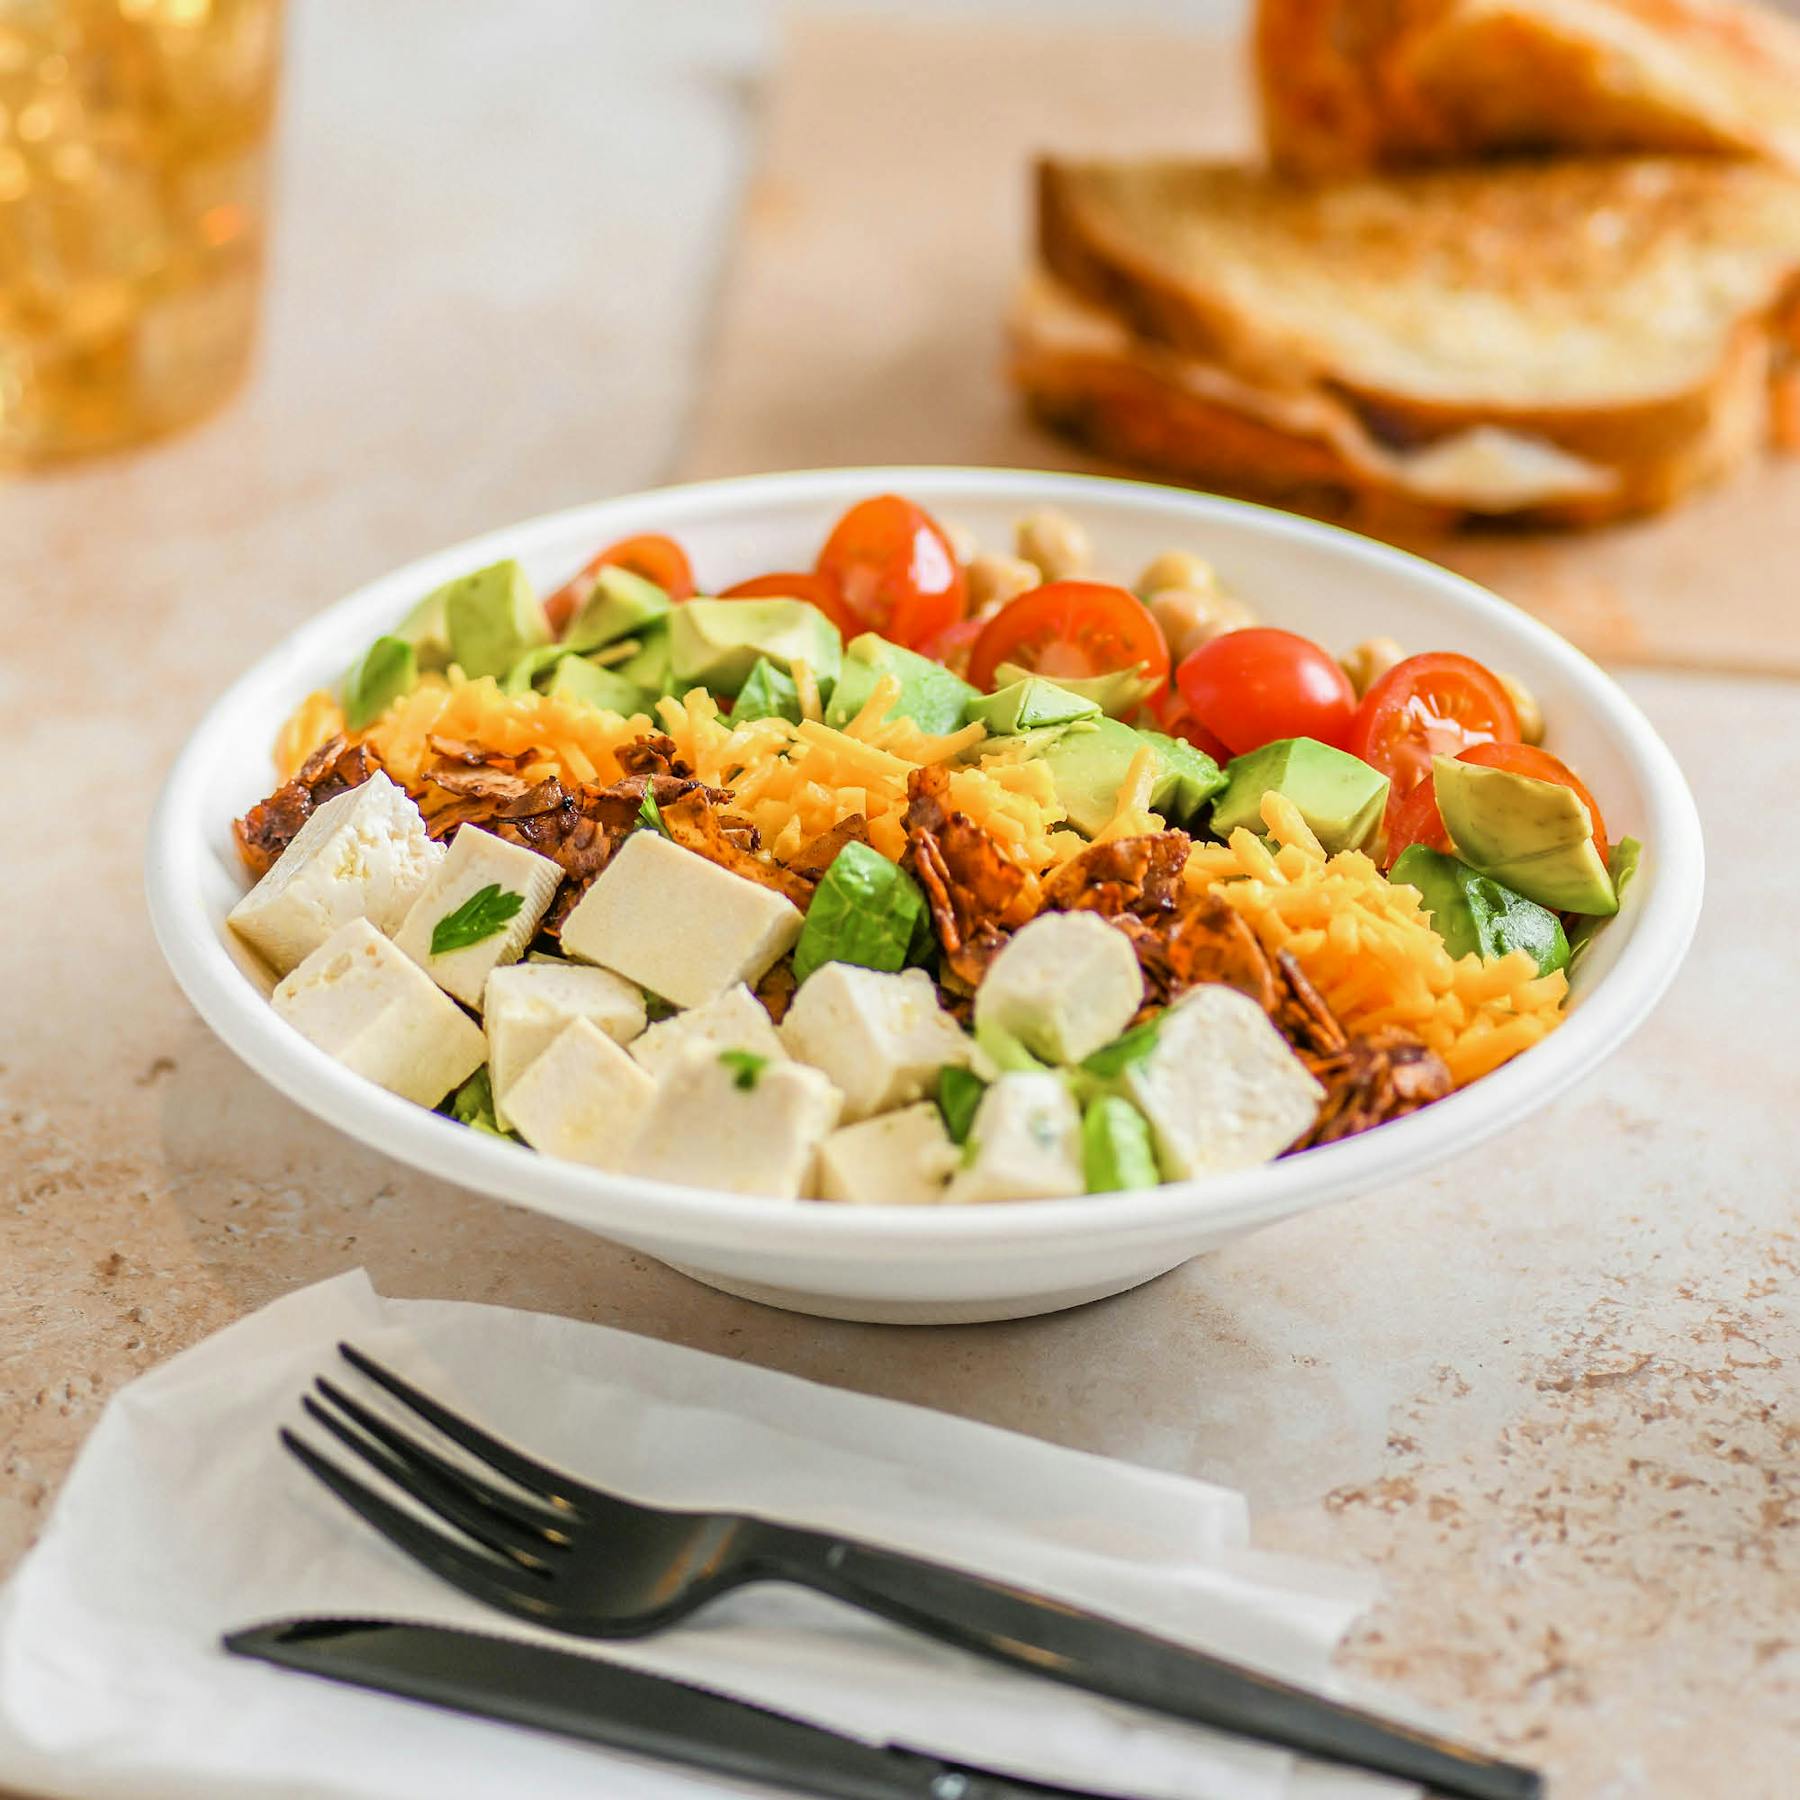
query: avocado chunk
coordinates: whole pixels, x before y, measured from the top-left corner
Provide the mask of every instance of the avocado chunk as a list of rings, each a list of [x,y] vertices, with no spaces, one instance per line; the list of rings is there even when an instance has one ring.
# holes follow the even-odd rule
[[[906,967],[918,920],[927,911],[924,895],[912,876],[865,843],[849,842],[832,861],[811,899],[794,953],[794,975],[800,983],[824,963],[835,961],[892,973]]]
[[[1612,878],[1595,845],[1588,810],[1571,788],[1509,771],[1438,756],[1433,759],[1438,808],[1460,859],[1528,899],[1556,911],[1611,916],[1619,907]]]
[[[627,659],[612,665],[615,672],[641,689],[652,698],[663,696],[671,691],[673,683],[668,629],[665,624],[648,628],[641,636],[639,648]]]
[[[939,1071],[936,1099],[948,1135],[953,1143],[960,1145],[966,1143],[974,1116],[987,1085],[973,1071],[959,1065],[947,1065]]]
[[[1155,733],[1139,731],[1105,716],[1075,721],[1046,743],[1041,753],[1070,824],[1090,837],[1112,819],[1120,789],[1138,752],[1147,745],[1157,754],[1157,773],[1150,806],[1175,824],[1191,818],[1225,782],[1213,759],[1183,742]]]
[[[350,730],[359,731],[381,716],[396,699],[413,689],[419,676],[415,646],[397,636],[378,637],[345,678],[343,694],[344,721]]]
[[[796,682],[790,674],[765,658],[759,658],[737,696],[731,715],[734,724],[767,717],[779,717],[798,725],[803,715]]]
[[[1222,839],[1240,826],[1259,834],[1264,830],[1261,809],[1264,796],[1273,790],[1290,799],[1327,853],[1364,848],[1380,827],[1389,794],[1389,780],[1359,758],[1310,738],[1301,737],[1275,741],[1234,759],[1226,767],[1227,784],[1213,805],[1212,830]]]
[[[1036,676],[1027,676],[969,701],[967,708],[968,719],[982,723],[991,735],[1016,735],[1041,728],[1070,723],[1078,719],[1098,716],[1103,709],[1095,702]]]
[[[452,581],[440,585],[421,598],[394,629],[393,635],[413,645],[418,670],[441,672],[449,666],[451,655],[445,611],[448,594],[458,583]]]
[[[443,609],[451,658],[470,678],[505,676],[522,653],[550,642],[552,634],[543,610],[517,561],[507,558],[446,585]]]
[[[1136,1106],[1120,1095],[1102,1095],[1089,1102],[1082,1119],[1081,1146],[1086,1191],[1092,1195],[1158,1186],[1161,1179],[1147,1122]]]
[[[887,716],[903,715],[913,720],[924,732],[940,735],[955,731],[965,723],[971,703],[981,699],[978,691],[943,665],[886,640],[874,633],[863,633],[846,647],[841,668],[836,671],[836,684],[825,710],[825,723],[840,729],[865,706],[883,675],[891,675],[898,681],[900,692]]]
[[[1156,690],[1158,682],[1143,672],[1143,664],[1091,677],[1051,677],[1055,685],[1067,692],[1093,701],[1098,708],[1110,716],[1125,718],[1138,709]],[[1004,686],[1031,677],[1034,671],[1016,663],[1001,662],[995,670],[996,684]]]
[[[1473,953],[1490,960],[1522,948],[1532,955],[1541,976],[1568,966],[1571,948],[1558,916],[1457,859],[1416,843],[1404,851],[1390,870],[1390,880],[1417,888],[1433,925],[1453,959]]]
[[[676,692],[703,685],[715,694],[736,696],[759,659],[764,657],[790,672],[795,662],[804,661],[823,689],[836,679],[842,658],[841,638],[835,626],[819,610],[799,600],[776,598],[763,600],[694,599],[672,609],[669,615],[670,680]]]
[[[573,700],[616,713],[627,718],[648,711],[649,698],[644,691],[612,669],[602,668],[579,656],[566,656],[556,663],[547,691],[551,697]]]
[[[633,636],[665,621],[672,608],[665,590],[629,570],[608,565],[599,569],[589,595],[564,632],[562,643],[571,650],[586,652],[623,638]]]

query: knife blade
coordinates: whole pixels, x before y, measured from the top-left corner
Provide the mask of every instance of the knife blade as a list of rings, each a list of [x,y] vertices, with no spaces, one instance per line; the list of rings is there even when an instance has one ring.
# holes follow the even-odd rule
[[[709,1771],[839,1800],[1100,1800],[1087,1791],[1032,1783],[891,1745],[878,1746],[683,1682],[575,1653],[461,1629],[372,1618],[297,1618],[256,1624],[224,1635],[223,1647],[233,1654],[397,1696]]]

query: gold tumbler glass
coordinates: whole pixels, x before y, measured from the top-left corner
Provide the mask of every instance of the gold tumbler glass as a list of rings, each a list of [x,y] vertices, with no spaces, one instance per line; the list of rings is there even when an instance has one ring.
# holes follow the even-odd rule
[[[178,429],[209,413],[235,388],[246,370],[254,332],[263,253],[270,139],[279,57],[282,0],[0,0],[0,470],[28,469],[137,443]]]

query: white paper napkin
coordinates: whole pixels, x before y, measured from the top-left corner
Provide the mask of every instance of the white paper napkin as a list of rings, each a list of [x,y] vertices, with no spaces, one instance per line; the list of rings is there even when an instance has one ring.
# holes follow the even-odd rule
[[[599,1326],[463,1303],[382,1300],[359,1271],[286,1298],[174,1359],[116,1395],[84,1449],[41,1539],[0,1593],[0,1781],[52,1796],[257,1800],[293,1796],[395,1800],[604,1794],[610,1800],[679,1800],[746,1787],[229,1658],[216,1646],[225,1629],[296,1613],[398,1616],[534,1636],[424,1574],[353,1517],[277,1447],[275,1426],[300,1422],[297,1400],[316,1372],[349,1377],[333,1347],[345,1337],[540,1456],[637,1498],[680,1505],[732,1507],[839,1530],[1016,1581],[1313,1685],[1330,1686],[1329,1655],[1372,1591],[1365,1579],[1248,1549],[1246,1507],[1235,1492],[1104,1460],[934,1412],[848,1393]],[[543,1640],[693,1681],[879,1742],[900,1741],[989,1767],[1151,1800],[1389,1800],[1415,1791],[1146,1716],[999,1668],[810,1595],[774,1586],[734,1594],[656,1640],[600,1646],[539,1634]]]

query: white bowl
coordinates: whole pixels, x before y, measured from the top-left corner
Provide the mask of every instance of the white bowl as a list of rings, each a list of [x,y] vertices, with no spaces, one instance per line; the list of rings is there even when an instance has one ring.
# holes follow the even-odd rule
[[[1120,1292],[1241,1235],[1299,1212],[1381,1186],[1515,1124],[1591,1070],[1641,1023],[1673,978],[1696,924],[1703,886],[1700,823],[1679,766],[1639,711],[1597,667],[1542,625],[1458,575],[1365,539],[1273,510],[1137,483],[1063,475],[943,468],[881,468],[749,477],[614,499],[495,532],[397,570],[326,609],[237,681],[196,729],[169,776],[150,831],[146,886],[155,930],[172,970],[204,1019],[254,1070],[329,1126],[446,1180],[580,1225],[733,1293],[830,1317],[899,1322],[976,1321],[1038,1314]],[[231,842],[230,822],[272,787],[271,742],[277,723],[304,693],[335,681],[353,657],[433,584],[502,556],[516,556],[542,588],[555,584],[599,545],[635,532],[670,532],[687,545],[704,586],[810,562],[830,522],[857,498],[897,489],[998,547],[1024,512],[1049,504],[1071,511],[1093,534],[1104,569],[1126,575],[1171,546],[1204,554],[1264,618],[1340,647],[1383,633],[1414,649],[1459,649],[1521,678],[1540,698],[1553,745],[1583,771],[1616,835],[1635,834],[1648,846],[1638,880],[1578,971],[1567,1022],[1547,1040],[1465,1091],[1370,1134],[1228,1177],[1112,1196],[963,1208],[861,1209],[752,1199],[601,1174],[472,1131],[394,1097],[343,1068],[284,1024],[266,1004],[267,979],[234,943],[223,919],[247,883]]]

